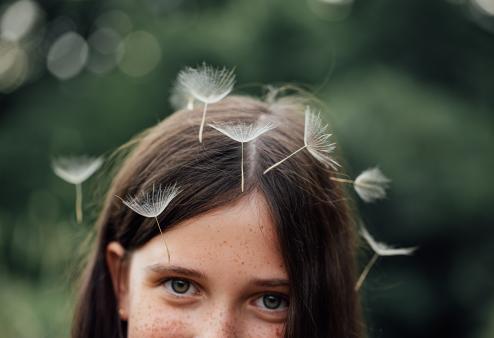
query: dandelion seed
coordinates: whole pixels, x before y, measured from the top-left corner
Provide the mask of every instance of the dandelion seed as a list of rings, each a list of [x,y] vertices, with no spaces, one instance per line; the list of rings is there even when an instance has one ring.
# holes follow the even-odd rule
[[[191,111],[194,107],[195,98],[181,83],[177,81],[172,89],[172,92],[170,98],[170,103],[172,107],[176,110],[180,110],[185,108]]]
[[[386,197],[386,190],[389,186],[390,180],[383,174],[379,168],[375,167],[364,171],[354,180],[339,178],[335,177],[331,177],[331,180],[339,182],[352,184],[355,190],[362,200],[368,203],[373,202],[378,199],[382,199]]]
[[[236,141],[241,143],[241,191],[244,192],[244,180],[243,159],[244,155],[243,146],[244,143],[249,142],[253,140],[266,132],[275,128],[274,124],[270,122],[262,125],[239,123],[241,124],[207,124],[217,130],[223,134]]]
[[[103,158],[99,157],[79,156],[81,157],[62,157],[54,159],[52,163],[53,169],[55,174],[67,182],[73,184],[81,184],[91,176],[95,171],[99,169],[103,162]]]
[[[151,192],[142,193],[136,196],[128,196],[125,200],[116,195],[124,204],[139,215],[149,218],[154,218],[156,222],[164,243],[168,256],[168,260],[170,260],[170,254],[159,222],[157,217],[162,213],[173,199],[180,193],[180,189],[175,184],[162,188],[161,184],[156,190],[154,184]]]
[[[312,155],[321,162],[328,166],[330,166],[336,171],[339,164],[331,158],[330,154],[335,150],[335,143],[330,143],[329,138],[333,135],[326,132],[328,125],[323,125],[322,121],[319,115],[311,111],[309,107],[307,107],[305,115],[305,121],[304,144]]]
[[[216,103],[228,95],[232,90],[235,83],[235,75],[233,70],[229,70],[225,68],[218,69],[203,63],[202,66],[195,68],[188,67],[180,72],[178,76],[178,83],[191,95],[197,100],[203,102],[204,106],[201,124],[199,131],[199,142],[202,142],[202,136],[208,104]]]
[[[103,158],[101,157],[79,156],[81,157],[60,157],[52,160],[52,166],[54,173],[63,180],[76,186],[76,202],[75,200],[76,217],[78,224],[82,223],[83,218],[82,209],[82,183],[95,173],[101,166],[103,162]]]
[[[362,272],[356,284],[355,290],[361,289],[360,288],[372,267],[380,256],[411,255],[418,247],[396,248],[392,247],[384,243],[378,242],[373,238],[364,226],[361,226],[360,233],[374,252],[373,256]]]
[[[387,244],[381,242],[377,242],[370,234],[365,227],[362,226],[360,232],[362,236],[367,242],[374,252],[380,256],[408,255],[412,254],[418,247],[399,248],[395,248]]]
[[[304,144],[304,145],[280,161],[274,164],[265,170],[264,173],[265,174],[293,156],[304,149],[307,149],[312,156],[325,165],[337,170],[340,165],[336,161],[332,159],[331,154],[335,148],[335,143],[330,143],[330,138],[332,134],[327,133],[328,124],[324,125],[319,115],[313,112],[310,107],[307,107],[305,113]]]
[[[386,194],[386,188],[388,188],[390,181],[387,177],[383,175],[379,168],[375,167],[367,170],[363,172],[355,179],[354,186],[355,190],[362,199],[367,202],[372,202],[376,200],[385,198]]]

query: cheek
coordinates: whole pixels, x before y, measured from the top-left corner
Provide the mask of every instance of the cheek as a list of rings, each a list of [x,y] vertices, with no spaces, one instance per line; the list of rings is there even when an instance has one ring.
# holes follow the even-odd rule
[[[284,325],[264,322],[248,317],[236,316],[232,313],[228,315],[229,319],[220,316],[216,316],[211,313],[211,308],[200,308],[196,309],[190,313],[164,306],[159,307],[155,307],[151,305],[145,305],[133,309],[129,312],[128,327],[128,338],[195,338],[204,336],[211,337],[261,338],[282,338],[284,333]]]
[[[190,319],[183,315],[179,315],[173,311],[168,311],[162,308],[156,308],[151,305],[145,305],[138,308],[134,308],[129,312],[128,325],[128,338],[139,338],[143,337],[150,338],[190,338],[194,337],[190,324]]]
[[[282,338],[284,334],[284,324],[260,324],[252,323],[242,330],[243,331],[240,337],[251,338]]]
[[[181,338],[193,338],[190,329],[190,319],[187,314],[172,308],[165,305],[165,303],[159,296],[148,290],[135,289],[130,292],[128,312],[128,338],[139,338],[143,337],[150,338],[170,338],[174,337]]]
[[[166,313],[163,312],[141,316],[137,314],[129,317],[129,323],[128,338],[193,338],[205,335],[213,337],[261,338],[282,338],[284,333],[284,324],[262,324],[254,322],[244,321],[240,318],[228,324],[221,323],[221,319],[210,318],[206,320],[195,320],[187,317],[181,318],[171,312]],[[209,316],[205,312],[204,317]]]

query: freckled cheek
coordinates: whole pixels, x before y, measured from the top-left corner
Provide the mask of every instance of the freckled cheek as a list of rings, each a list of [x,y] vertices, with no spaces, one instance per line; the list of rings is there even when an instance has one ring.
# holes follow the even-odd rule
[[[282,337],[284,334],[285,330],[284,325],[279,325],[279,326],[275,328],[275,337]]]
[[[203,335],[206,332],[210,332],[217,330],[223,334],[227,332],[238,337],[253,338],[282,338],[284,333],[284,323],[277,324],[259,320],[258,318],[245,314],[237,316],[227,316],[230,318],[225,323],[225,318],[216,316],[211,313],[211,307],[206,307],[192,311],[178,309],[169,305],[162,299],[154,294],[139,293],[139,295],[134,294],[130,301],[128,315],[128,338],[191,338]]]
[[[156,301],[151,300],[147,301],[143,299],[141,302],[131,304],[131,308],[129,312],[128,325],[128,338],[139,338],[143,337],[150,338],[192,338],[194,335],[190,330],[192,326],[190,317],[186,314],[180,311],[161,305]]]
[[[213,331],[217,331],[218,335],[225,335],[249,338],[282,338],[284,333],[284,324],[277,324],[255,321],[239,318],[229,323],[222,322],[222,318],[216,318],[205,313],[198,317],[175,309],[155,308],[152,306],[147,305],[140,308],[134,308],[129,315],[128,338],[191,338],[200,336],[207,332],[214,335]]]
[[[285,326],[284,324],[262,323],[250,323],[250,325],[247,325],[243,328],[241,337],[252,338],[282,338],[284,334]]]

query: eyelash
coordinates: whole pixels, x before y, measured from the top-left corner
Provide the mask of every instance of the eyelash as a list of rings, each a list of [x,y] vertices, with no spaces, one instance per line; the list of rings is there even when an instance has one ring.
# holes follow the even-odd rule
[[[184,297],[196,295],[199,293],[199,288],[193,282],[188,280],[184,278],[168,278],[161,283],[167,290],[171,294],[176,297]],[[269,312],[280,312],[285,310],[288,306],[289,302],[286,296],[281,294],[273,293],[264,293],[255,299],[254,303],[256,307],[260,308],[264,311]],[[273,309],[266,307],[265,301],[266,301],[265,297],[276,297],[280,304],[277,308]],[[183,293],[175,291],[173,284],[175,282],[182,282],[187,284],[187,289]],[[192,289],[193,290],[190,294],[189,291]]]

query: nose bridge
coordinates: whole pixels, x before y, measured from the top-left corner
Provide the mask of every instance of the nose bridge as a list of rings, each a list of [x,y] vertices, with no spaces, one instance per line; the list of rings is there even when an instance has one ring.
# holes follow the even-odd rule
[[[217,302],[212,306],[210,311],[206,314],[207,318],[205,318],[204,325],[198,338],[238,338],[238,326],[239,322],[235,308],[226,302]]]

